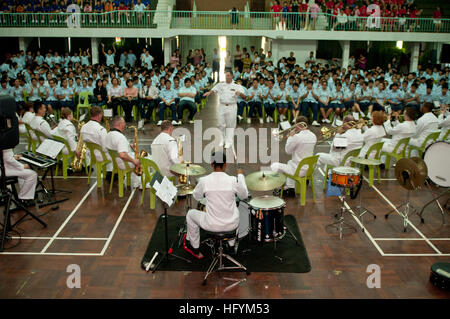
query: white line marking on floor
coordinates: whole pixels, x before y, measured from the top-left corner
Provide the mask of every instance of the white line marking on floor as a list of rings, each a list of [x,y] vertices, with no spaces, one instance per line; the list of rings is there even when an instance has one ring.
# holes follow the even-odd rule
[[[134,195],[136,190],[136,188],[135,188],[130,195],[115,225],[102,250],[101,255],[102,256],[103,256],[107,249],[118,227]]]
[[[422,238],[374,238],[374,240],[379,241],[423,241],[427,239]],[[428,238],[428,240],[433,241],[449,241],[450,239],[450,238]]]
[[[388,257],[439,257],[450,256],[450,254],[413,254],[388,254],[388,253],[383,256]]]
[[[46,256],[44,255],[51,256],[103,256],[99,253],[66,253],[48,252],[44,253],[38,252],[2,252],[0,255],[33,255]]]
[[[380,246],[379,246],[373,238],[369,231],[367,229],[360,221],[356,216],[352,214],[353,217],[361,228],[364,228],[364,232],[369,239],[381,255],[382,256],[384,256],[384,253]],[[353,212],[348,204],[344,201],[345,206],[353,213]],[[321,168],[320,167],[318,168],[323,177],[325,174]]]
[[[411,223],[409,219],[407,221],[410,226],[433,248],[440,256],[442,254],[429,240],[425,235],[421,232]],[[372,184],[372,188],[397,212],[400,216],[402,215],[389,199],[376,187],[373,185]],[[368,183],[368,179],[364,177],[364,178]]]
[[[59,234],[70,220],[75,214],[93,190],[96,189],[97,185],[95,183],[84,196],[78,204],[71,213],[66,219],[63,224],[59,227],[58,231],[54,234],[52,238],[46,245],[42,250],[41,253],[45,253],[50,246],[53,242],[58,236]]]
[[[73,237],[56,237],[55,240],[84,240],[101,241],[105,241],[109,238],[91,238]],[[52,237],[21,237],[13,236],[12,239],[34,240],[49,240],[54,238]]]

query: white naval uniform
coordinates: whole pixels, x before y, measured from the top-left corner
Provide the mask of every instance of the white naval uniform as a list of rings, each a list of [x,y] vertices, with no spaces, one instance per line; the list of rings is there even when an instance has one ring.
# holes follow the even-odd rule
[[[35,195],[35,191],[37,183],[37,174],[34,170],[30,169],[25,169],[23,164],[19,162],[14,158],[14,154],[12,149],[8,149],[3,151],[3,156],[5,168],[5,176],[17,176],[20,190],[18,194],[19,199],[26,200],[33,200]]]
[[[416,126],[414,121],[405,121],[393,127],[391,125],[391,121],[387,120],[384,124],[385,130],[386,128],[386,133],[393,137],[389,139],[387,138],[383,138],[384,144],[382,150],[384,152],[392,152],[396,145],[397,145],[398,141],[404,138],[410,137],[414,135],[416,131]],[[384,164],[385,160],[385,156],[382,156],[381,160]]]
[[[180,163],[178,152],[178,148],[176,139],[170,135],[162,131],[154,140],[152,143],[152,155],[154,155],[154,147],[159,144],[162,148],[162,152],[156,156],[151,156],[151,159],[156,162],[161,172],[165,176],[173,176],[169,168],[174,164]]]
[[[317,138],[315,134],[308,130],[303,130],[292,136],[288,137],[285,147],[286,153],[292,155],[292,159],[287,162],[287,164],[279,163],[273,163],[271,166],[271,170],[274,171],[288,174],[293,175],[302,159],[308,157],[313,156],[314,150],[315,145],[317,141]],[[295,181],[287,177],[286,183],[286,187],[291,188],[295,187]],[[299,176],[301,177],[305,176],[309,166],[303,166],[300,171]]]
[[[40,132],[49,138],[51,138],[54,133],[55,135],[56,129],[52,130],[49,124],[43,117],[36,115],[32,120],[30,124],[31,128]],[[33,136],[35,137],[33,138],[37,140],[37,136]]]
[[[239,174],[237,178],[229,175],[224,172],[214,172],[204,177],[200,178],[198,183],[193,192],[193,196],[198,202],[205,197],[207,201],[206,208],[206,213],[195,209],[190,209],[186,217],[187,225],[187,238],[190,242],[193,248],[198,248],[200,244],[200,228],[210,231],[231,231],[238,228],[239,224],[239,211],[236,205],[236,193],[241,200],[249,197],[244,175]],[[234,241],[229,241],[229,245],[234,245]]]
[[[443,140],[444,137],[447,132],[450,128],[450,114],[447,113],[446,115],[442,114],[439,115],[438,120],[439,124],[439,128],[441,128],[441,133],[438,139],[439,140]]]
[[[219,93],[218,121],[218,126],[221,131],[222,135],[222,141],[220,142],[225,142],[227,144],[233,145],[234,139],[234,129],[236,128],[237,106],[237,97],[236,92],[246,93],[244,87],[233,82],[231,83],[222,82],[217,84],[212,90],[215,93]]]
[[[429,112],[424,114],[417,120],[416,125],[416,132],[414,136],[410,140],[409,144],[415,146],[420,147],[430,133],[438,131],[439,122],[436,116],[431,112]],[[414,151],[411,156],[416,156],[418,151]]]
[[[68,143],[72,152],[75,151],[77,144],[76,140],[76,136],[77,136],[75,127],[72,122],[66,119],[61,119],[55,131],[56,131],[54,135],[56,135],[62,137],[67,140]],[[65,145],[62,151],[66,156],[69,152],[66,146]]]
[[[111,158],[106,148],[105,143],[107,132],[105,128],[98,122],[94,120],[89,120],[81,129],[81,136],[83,140],[89,142],[94,143],[102,147],[105,154],[107,160],[111,161]],[[95,150],[95,156],[98,162],[103,160],[101,153]],[[107,165],[107,171],[112,171],[112,162]]]
[[[339,166],[342,160],[349,151],[359,148],[363,147],[363,136],[360,130],[355,128],[350,128],[345,133],[341,134],[336,134],[335,138],[337,137],[341,137],[347,138],[347,148],[334,148],[334,140],[331,146],[331,149],[329,153],[318,153],[319,157],[318,162],[318,167],[325,165],[323,164],[334,166]],[[348,162],[344,164],[348,166]]]
[[[371,146],[382,141],[382,139],[386,134],[384,127],[381,125],[374,125],[368,129],[363,133],[363,137],[364,145],[360,152],[359,157],[365,157],[367,152]],[[375,155],[375,153],[371,153],[373,154],[368,154],[367,158],[373,158]]]

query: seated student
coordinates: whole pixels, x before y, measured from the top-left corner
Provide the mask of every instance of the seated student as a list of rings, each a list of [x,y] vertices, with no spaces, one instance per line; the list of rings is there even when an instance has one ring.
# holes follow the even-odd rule
[[[262,98],[262,93],[260,88],[259,87],[259,83],[257,79],[252,80],[252,86],[247,90],[248,100],[248,104],[250,107],[249,112],[247,118],[247,123],[251,124],[251,118],[254,117],[255,110],[257,110],[257,113],[259,117],[260,124],[263,124],[262,102],[261,100]]]
[[[292,123],[296,123],[296,122],[301,110],[301,92],[299,88],[299,84],[297,82],[293,82],[291,90],[290,88],[289,97],[289,107],[292,111],[293,119],[292,118]]]
[[[77,142],[76,139],[77,135],[75,127],[72,122],[73,118],[72,111],[68,108],[61,108],[61,119],[59,122],[54,134],[62,137],[67,140],[70,147],[70,151],[75,152],[76,156],[79,157],[80,153],[76,151]],[[66,156],[69,152],[65,146],[62,151]]]
[[[418,87],[416,83],[412,83],[409,92],[404,93],[404,98],[405,108],[408,107],[413,109],[417,112],[421,111],[420,110],[420,95],[417,91]]]
[[[118,114],[118,106],[121,102],[121,98],[123,97],[123,88],[120,86],[117,78],[114,78],[111,80],[112,86],[110,86],[108,90],[107,101],[108,108],[112,108],[113,110],[113,114],[116,115]]]
[[[274,81],[275,80],[271,79],[268,82],[268,87],[263,87],[262,90],[262,94],[264,101],[264,106],[266,114],[266,122],[268,123],[272,121],[273,121],[273,113],[275,109],[275,104],[277,100],[278,92],[278,90],[274,88]]]
[[[331,109],[334,109],[335,113],[335,117],[333,122],[333,126],[340,126],[338,125],[341,124],[336,122],[340,119],[341,114],[343,114],[343,110],[345,110],[345,107],[343,103],[344,95],[342,91],[342,86],[340,82],[337,82],[335,91],[331,92],[330,97],[330,105]]]
[[[440,93],[436,95],[437,102],[438,101],[441,108],[446,108],[449,106],[450,102],[450,93],[448,93],[448,83],[443,83],[441,86],[441,92],[438,92]]]
[[[289,91],[290,90],[286,89],[286,85],[285,81],[281,81],[280,80],[278,93],[276,106],[278,110],[280,121],[282,121],[286,120],[286,115],[288,111],[289,107],[288,99],[289,97]]]
[[[319,97],[318,102],[320,111],[323,117],[322,122],[323,123],[331,123],[331,122],[328,118],[333,111],[333,108],[329,105],[330,99],[330,91],[328,90],[327,83],[324,79],[320,84],[320,85],[315,91],[317,96]]]
[[[353,110],[355,112],[359,112],[362,118],[366,117],[366,113],[369,108],[370,107],[373,93],[372,89],[368,87],[368,82],[364,81],[361,88],[359,90],[358,89],[355,97],[356,99]]]
[[[241,121],[243,118],[244,107],[245,109],[247,106],[247,93],[248,95],[247,89],[243,86],[242,85],[243,80],[239,78],[236,82],[239,85],[241,85],[244,92],[242,93],[246,96],[244,97],[238,95],[237,100],[237,115],[238,121]]]
[[[102,107],[102,106],[107,104],[107,96],[108,94],[106,89],[103,85],[103,81],[99,78],[96,82],[96,85],[93,91],[93,100],[91,104],[94,106],[97,106]]]
[[[356,95],[357,91],[356,90],[356,86],[354,82],[351,82],[346,90],[342,89],[343,93],[343,100],[344,108],[340,110],[342,115],[347,109],[352,110],[353,110],[356,100]]]
[[[20,84],[20,80],[15,78],[14,85],[11,89],[12,94],[15,99],[17,111],[20,115],[22,111],[23,111],[25,107],[24,96],[25,88],[23,88]]]
[[[133,86],[133,81],[129,78],[126,82],[126,86],[127,86],[123,91],[123,95],[121,103],[123,109],[125,113],[125,121],[127,122],[131,122],[132,120],[132,111],[133,105],[137,106],[138,96],[138,89]]]
[[[159,102],[159,91],[156,86],[152,85],[153,81],[149,75],[145,79],[145,85],[141,89],[139,93],[140,102],[139,103],[139,110],[141,115],[141,119],[138,124],[138,128],[142,128],[145,124],[145,120],[149,120],[152,115],[153,111],[157,106]]]
[[[197,90],[193,87],[190,79],[186,78],[184,82],[185,86],[180,88],[178,91],[178,95],[180,99],[178,110],[178,117],[179,119],[178,124],[181,125],[184,110],[188,108],[189,114],[189,123],[194,123],[193,118],[197,111],[197,108],[195,104],[195,97]]]
[[[373,98],[372,103],[373,104],[369,106],[370,119],[373,111],[385,111],[386,95],[384,83],[380,82],[377,89],[373,91]]]
[[[44,103],[45,103],[49,111],[49,113],[53,113],[49,110],[57,110],[61,109],[61,104],[59,100],[58,94],[59,94],[55,79],[50,79],[49,82],[49,86],[46,91],[46,98]]]
[[[176,104],[177,92],[173,89],[171,87],[171,81],[166,79],[165,86],[161,91],[160,89],[159,97],[161,101],[159,105],[160,109],[159,110],[159,120],[157,124],[159,126],[163,122],[164,118],[164,113],[166,108],[170,108],[171,109],[172,117],[172,125],[176,125],[178,124],[178,120]]]
[[[58,89],[56,91],[60,104],[61,107],[67,107],[71,109],[72,110],[74,110],[73,95],[73,89],[71,89],[68,85],[68,81],[64,77],[61,82],[61,87]]]
[[[387,101],[391,107],[392,111],[392,116],[396,117],[397,116],[401,114],[403,107],[403,94],[402,92],[398,90],[398,85],[397,83],[393,83],[390,88],[391,92],[387,94]]]
[[[306,85],[303,89],[301,93],[302,104],[301,107],[302,111],[302,115],[306,117],[307,119],[309,116],[308,112],[310,108],[311,109],[313,114],[313,120],[312,125],[315,126],[321,126],[318,122],[318,103],[319,97],[315,92],[313,89],[313,82],[310,80],[308,80]]]

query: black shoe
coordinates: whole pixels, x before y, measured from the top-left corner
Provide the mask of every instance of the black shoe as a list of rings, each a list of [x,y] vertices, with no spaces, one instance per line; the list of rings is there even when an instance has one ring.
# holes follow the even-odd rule
[[[296,196],[295,191],[295,189],[293,188],[287,188],[289,189],[284,189],[283,192],[283,196],[288,197],[294,197]]]
[[[381,163],[383,164],[380,164],[380,168],[383,169],[385,169],[385,164]]]
[[[33,200],[20,200],[20,202],[19,202],[22,206],[26,208],[28,207],[35,206],[35,201]]]
[[[105,179],[108,181],[111,181],[112,172],[107,172]],[[118,174],[115,174],[114,177],[114,181],[118,181]]]

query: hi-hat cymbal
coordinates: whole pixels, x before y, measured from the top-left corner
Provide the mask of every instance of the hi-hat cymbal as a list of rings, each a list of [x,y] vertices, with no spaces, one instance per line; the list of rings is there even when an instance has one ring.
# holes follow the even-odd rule
[[[193,194],[195,187],[195,185],[181,184],[176,186],[178,190],[177,195],[180,196],[184,196]]]
[[[421,158],[417,157],[410,158],[404,158],[399,160],[396,165],[395,170],[395,174],[396,178],[400,185],[406,189],[410,190],[414,190],[423,185],[425,182],[428,175],[427,167],[425,163]]]
[[[245,179],[248,189],[254,191],[267,191],[275,189],[280,187],[284,184],[286,180],[286,176],[282,173],[267,171],[261,171],[248,174]]]
[[[202,175],[206,173],[205,169],[199,165],[190,163],[183,163],[179,164],[173,164],[170,168],[171,171],[178,174],[182,175],[193,176]]]

